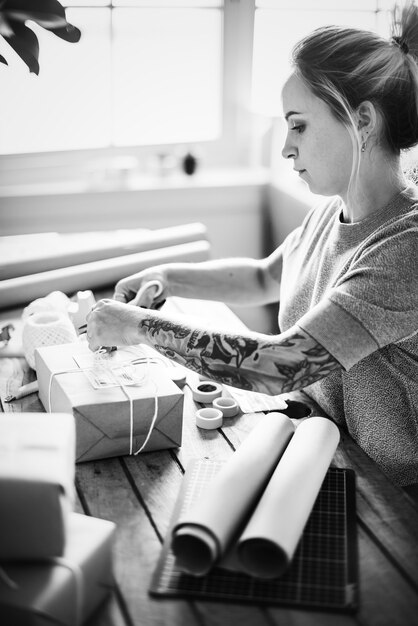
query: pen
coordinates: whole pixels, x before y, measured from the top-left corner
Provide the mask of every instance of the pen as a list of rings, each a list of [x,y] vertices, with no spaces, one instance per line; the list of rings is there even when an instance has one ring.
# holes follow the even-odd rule
[[[37,380],[30,383],[26,384],[22,386],[13,394],[8,395],[4,399],[5,402],[10,402],[21,398],[31,394],[37,392],[39,388],[38,386],[38,382]]]

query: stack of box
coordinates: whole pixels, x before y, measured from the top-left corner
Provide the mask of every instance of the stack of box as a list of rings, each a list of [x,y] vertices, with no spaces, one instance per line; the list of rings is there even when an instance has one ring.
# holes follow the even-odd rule
[[[0,414],[0,620],[3,625],[28,626],[44,624],[77,625],[82,623],[106,596],[113,584],[111,565],[111,548],[115,525],[111,522],[73,513],[74,494],[75,428],[73,415],[63,413],[42,414],[38,413]]]

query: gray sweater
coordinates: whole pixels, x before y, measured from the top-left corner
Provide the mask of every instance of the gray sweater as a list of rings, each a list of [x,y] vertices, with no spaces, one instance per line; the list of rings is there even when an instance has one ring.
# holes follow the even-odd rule
[[[374,459],[388,476],[401,486],[418,482],[418,189],[409,186],[384,208],[360,222],[349,224],[340,222],[341,200],[336,198],[312,210],[299,228],[289,235],[283,245],[283,268],[280,298],[279,325],[282,332],[296,323],[324,346],[342,365],[342,369],[304,389],[337,423],[347,427],[348,431],[368,455]]]

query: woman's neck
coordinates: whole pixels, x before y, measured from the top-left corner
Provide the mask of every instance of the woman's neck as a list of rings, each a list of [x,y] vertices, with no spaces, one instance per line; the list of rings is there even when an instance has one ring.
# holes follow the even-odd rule
[[[399,157],[388,158],[387,155],[378,155],[373,158],[365,158],[356,181],[341,197],[343,201],[343,214],[344,222],[351,223],[360,221],[382,209],[407,186],[407,182],[403,174]]]

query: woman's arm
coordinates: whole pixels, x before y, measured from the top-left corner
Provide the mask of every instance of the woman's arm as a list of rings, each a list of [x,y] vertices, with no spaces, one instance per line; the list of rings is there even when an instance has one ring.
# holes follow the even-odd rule
[[[153,267],[126,278],[118,282],[115,288],[114,299],[123,302],[128,302],[132,300],[141,286],[151,280],[159,280],[163,286],[163,290],[157,301],[172,296],[210,300],[216,300],[232,304],[248,306],[266,304],[278,300],[281,271],[281,251],[279,247],[272,255],[265,259],[258,260],[246,258],[237,258],[225,259],[195,263],[171,263]],[[148,307],[152,302],[144,302]]]
[[[249,332],[243,335],[192,327],[188,324],[155,311],[142,309],[108,300],[102,300],[90,315],[88,323],[88,335],[90,348],[94,350],[101,345],[128,345],[146,343],[171,359],[213,380],[240,388],[274,395],[302,388],[325,376],[341,366],[328,352],[303,330],[296,326],[279,335],[273,336]]]

